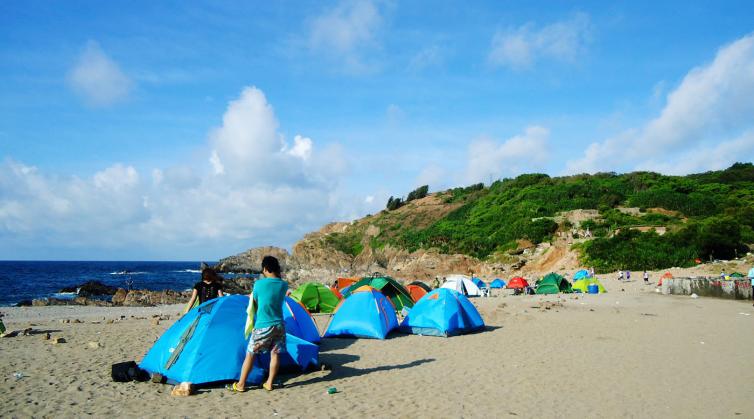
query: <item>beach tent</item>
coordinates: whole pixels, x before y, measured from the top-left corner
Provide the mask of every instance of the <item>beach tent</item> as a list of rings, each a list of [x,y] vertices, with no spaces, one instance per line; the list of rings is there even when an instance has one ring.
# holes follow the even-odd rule
[[[321,339],[316,325],[311,315],[301,303],[286,295],[283,305],[283,314],[286,332],[311,343],[319,343]]]
[[[536,294],[556,294],[560,292],[568,293],[572,292],[571,284],[566,279],[560,275],[555,273],[550,273],[536,282]]]
[[[487,288],[487,284],[479,278],[475,277],[472,277],[472,280],[478,288],[482,289],[483,288]]]
[[[662,286],[663,280],[666,279],[672,279],[673,277],[673,275],[669,272],[667,272],[661,276],[659,281],[658,282],[657,286]]]
[[[514,278],[510,280],[506,286],[506,288],[513,289],[523,289],[530,285],[528,283],[523,277],[514,277]]]
[[[247,317],[246,310],[250,297],[241,295],[231,295],[208,301],[189,311],[162,334],[143,358],[139,367],[151,373],[160,373],[172,382],[190,382],[194,384],[200,384],[238,379],[249,341],[244,335],[244,328]],[[318,366],[319,347],[289,334],[286,338],[286,351],[280,360],[281,371],[304,370]],[[249,379],[252,384],[259,384],[269,363],[269,358],[259,357]]]
[[[750,269],[748,273],[748,277],[750,278],[754,278],[754,267]]]
[[[463,295],[453,290],[440,288],[430,292],[412,308],[401,324],[401,330],[407,333],[422,335],[443,336],[452,336],[476,331],[484,328],[484,322],[474,305]]]
[[[331,287],[329,288],[332,292],[339,300],[343,298],[342,294],[338,288],[336,287]]]
[[[356,290],[364,286],[369,286],[377,290],[390,299],[394,306],[396,311],[400,311],[405,307],[411,308],[414,302],[409,291],[394,279],[389,277],[366,277],[351,285],[348,291],[344,291],[343,296],[347,299]]]
[[[409,292],[414,302],[418,302],[421,298],[427,294],[427,291],[423,288],[417,285],[407,285],[406,288]]]
[[[743,274],[738,272],[735,272],[729,275],[731,276],[729,277],[734,278],[743,278],[744,276]]]
[[[596,277],[591,277],[589,278],[584,278],[574,281],[572,288],[575,291],[579,291],[582,293],[588,293],[588,286],[592,284],[597,284],[599,293],[606,293],[606,289],[604,287]]]
[[[361,279],[362,278],[355,277],[357,278],[348,278],[340,277],[338,278],[337,279],[336,286],[341,292],[342,293],[344,288],[345,288],[353,284]]]
[[[418,286],[425,290],[428,293],[433,289],[428,285],[425,283],[421,281],[415,281],[413,282],[412,282],[408,285],[413,285]]]
[[[332,291],[321,283],[313,282],[309,282],[301,285],[291,293],[291,297],[304,305],[310,312],[319,313],[331,313],[337,305],[339,300]]]
[[[504,288],[506,284],[502,279],[498,278],[497,278],[491,282],[490,287],[491,288]]]
[[[325,332],[324,337],[358,337],[384,339],[394,329],[398,327],[394,306],[388,298],[380,292],[370,286],[361,286],[339,304]]]
[[[463,275],[451,275],[446,277],[446,281],[442,284],[441,288],[454,290],[466,296],[481,296],[482,293],[479,287],[472,281],[470,277]]]
[[[583,269],[578,271],[573,275],[572,279],[575,281],[580,279],[592,277],[591,276],[588,270]]]

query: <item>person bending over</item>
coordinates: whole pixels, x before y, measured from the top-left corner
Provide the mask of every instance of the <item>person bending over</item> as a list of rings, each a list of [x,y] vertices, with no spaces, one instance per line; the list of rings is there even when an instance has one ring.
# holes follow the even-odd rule
[[[285,351],[286,334],[282,308],[288,285],[281,278],[280,266],[278,260],[272,256],[265,256],[262,261],[262,279],[255,281],[251,297],[256,308],[256,312],[254,316],[254,324],[244,361],[241,370],[238,382],[234,383],[228,387],[231,391],[244,392],[246,380],[253,366],[255,356],[269,351],[271,355],[269,374],[267,379],[263,386],[264,390],[271,391],[279,366],[279,354]]]
[[[191,298],[186,307],[184,314],[196,305],[201,304],[211,299],[223,296],[222,285],[219,275],[211,268],[204,268],[201,275],[202,279],[194,285]]]

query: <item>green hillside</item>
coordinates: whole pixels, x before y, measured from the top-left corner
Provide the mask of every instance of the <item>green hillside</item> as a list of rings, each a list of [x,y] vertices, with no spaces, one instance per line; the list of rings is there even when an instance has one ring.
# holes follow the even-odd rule
[[[556,231],[571,231],[567,221],[556,222],[555,216],[560,212],[579,209],[598,209],[601,218],[584,222],[581,227],[590,229],[596,238],[577,245],[584,264],[594,266],[598,271],[654,269],[692,265],[695,259],[729,259],[747,251],[747,244],[754,244],[754,164],[738,163],[725,170],[685,176],[667,176],[649,172],[637,172],[625,174],[604,173],[553,178],[543,174],[528,174],[497,181],[488,187],[480,184],[432,194],[444,204],[445,211],[437,210],[424,213],[412,203],[426,194],[426,188],[415,191],[405,201],[391,198],[388,209],[355,223],[348,231],[331,237],[332,246],[357,256],[367,243],[374,249],[388,244],[409,250],[434,248],[443,253],[462,253],[482,259],[492,259],[517,246],[516,240],[525,239],[535,243],[551,240]],[[642,232],[630,227],[662,226],[668,230],[663,236],[651,231]],[[379,226],[379,234],[368,237],[364,235],[367,225]],[[626,207],[639,207],[639,213],[627,214],[618,209]]]

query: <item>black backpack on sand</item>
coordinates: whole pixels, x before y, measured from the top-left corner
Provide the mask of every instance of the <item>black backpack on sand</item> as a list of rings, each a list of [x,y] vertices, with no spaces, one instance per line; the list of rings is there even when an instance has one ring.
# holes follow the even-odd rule
[[[112,365],[112,370],[111,375],[114,382],[124,382],[137,381],[141,382],[150,380],[148,372],[138,367],[138,365],[133,361],[129,361],[118,363]]]

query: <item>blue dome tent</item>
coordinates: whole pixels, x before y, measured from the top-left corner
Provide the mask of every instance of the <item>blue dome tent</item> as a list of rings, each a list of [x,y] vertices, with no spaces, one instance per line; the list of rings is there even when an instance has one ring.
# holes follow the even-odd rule
[[[341,302],[336,309],[323,337],[359,337],[383,339],[394,329],[398,327],[398,323],[393,305],[388,298],[374,288],[367,286],[362,286]]]
[[[419,301],[410,311],[401,324],[401,330],[408,333],[423,335],[442,336],[450,336],[473,332],[484,328],[484,323],[480,314],[468,298],[453,290],[441,288],[432,291]]]
[[[249,300],[248,296],[232,295],[211,300],[191,310],[165,331],[143,358],[139,367],[151,373],[160,373],[172,382],[190,382],[194,384],[200,384],[238,379],[249,339],[244,336],[244,327],[247,317],[246,310]],[[281,370],[305,370],[318,365],[319,348],[315,345],[287,334],[286,353],[280,358]],[[249,383],[256,384],[261,382],[269,363],[269,357],[258,357],[249,379]]]
[[[477,287],[481,289],[487,287],[486,283],[479,278],[475,277],[473,277],[472,280]]]
[[[583,269],[578,271],[573,275],[572,280],[575,281],[581,279],[588,278],[592,277],[591,276],[588,270]]]
[[[491,282],[490,287],[491,288],[504,288],[506,284],[502,279],[498,278],[497,278]]]
[[[290,297],[286,296],[283,305],[283,315],[285,323],[286,332],[297,337],[309,342],[317,344],[321,341],[320,335],[315,323],[311,315],[302,304]]]

